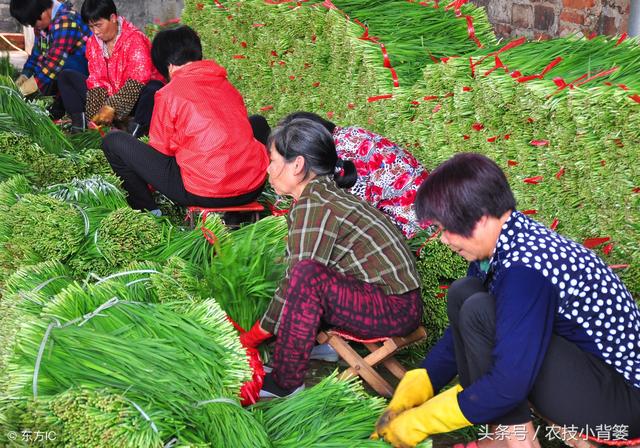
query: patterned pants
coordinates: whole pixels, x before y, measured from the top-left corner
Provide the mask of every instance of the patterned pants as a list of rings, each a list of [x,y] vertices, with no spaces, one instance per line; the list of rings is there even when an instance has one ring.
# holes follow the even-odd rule
[[[386,295],[381,287],[341,274],[317,262],[310,260],[303,260],[296,264],[291,271],[286,296],[286,302],[281,315],[273,359],[273,376],[276,383],[283,388],[293,388],[302,384],[308,367],[309,357],[321,324],[345,330],[361,338],[371,338],[387,336],[403,336],[415,330],[421,321],[423,306],[419,289],[399,295]]]

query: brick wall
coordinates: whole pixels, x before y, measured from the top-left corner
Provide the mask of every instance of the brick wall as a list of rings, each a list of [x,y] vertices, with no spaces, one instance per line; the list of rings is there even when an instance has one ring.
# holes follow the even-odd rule
[[[0,0],[0,32],[20,32],[21,28],[16,21],[12,19],[9,12],[9,8],[10,0]]]
[[[525,36],[533,39],[540,38],[545,39],[580,32],[587,36],[593,33],[609,35],[621,34],[627,31],[631,0],[471,0],[476,4],[486,8],[490,20],[498,36],[505,37]]]

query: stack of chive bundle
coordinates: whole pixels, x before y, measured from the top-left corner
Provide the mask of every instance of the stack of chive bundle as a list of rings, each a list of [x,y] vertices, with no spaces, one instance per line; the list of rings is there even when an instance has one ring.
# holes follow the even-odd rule
[[[208,295],[215,298],[232,319],[244,329],[249,329],[264,313],[275,291],[277,285],[284,274],[285,267],[283,263],[275,261],[281,259],[286,247],[287,225],[284,217],[267,217],[232,233],[220,243],[216,254],[209,267],[205,269],[204,278]]]
[[[62,132],[50,119],[48,115],[42,110],[36,107],[31,107],[30,103],[26,102],[11,79],[6,76],[0,76],[0,113],[9,115],[12,119],[14,127],[13,129],[18,133],[28,134],[48,152],[52,154],[61,154],[65,151],[71,151],[74,149]]]
[[[102,207],[114,211],[118,209],[127,207],[126,198],[120,186],[120,180],[114,175],[100,176],[102,175],[94,175],[90,177],[81,179],[75,178],[68,182],[48,186],[43,189],[45,193],[53,197],[67,202],[71,202],[82,205],[84,207]]]
[[[444,63],[419,63],[420,49],[427,46],[429,39],[418,39],[422,28],[413,26],[412,14],[395,14],[403,8],[416,8],[422,16],[449,13],[457,26],[455,12],[433,3],[406,2],[379,15],[380,2],[336,0],[337,12],[310,3],[266,5],[262,2],[220,2],[220,7],[187,0],[182,20],[210,38],[204,52],[224,63],[249,104],[268,105],[273,103],[272,85],[283,85],[274,108],[264,112],[275,120],[294,110],[310,110],[326,116],[339,125],[359,125],[380,133],[405,146],[429,169],[460,151],[476,151],[488,155],[506,169],[520,209],[529,211],[535,218],[580,242],[594,238],[610,237],[609,242],[595,249],[609,264],[621,267],[616,270],[636,297],[640,292],[640,248],[635,234],[639,225],[636,147],[640,141],[637,83],[634,77],[639,64],[637,39],[617,37],[582,38],[571,36],[539,42],[498,43],[490,36],[482,35],[483,10],[463,4],[459,15],[472,15],[476,33],[484,47],[479,49],[467,35],[452,39],[453,32],[430,34],[431,42],[448,42],[451,49],[471,44],[467,52],[443,49]],[[364,33],[356,18],[387,48],[390,61],[394,62],[393,48],[399,48],[401,57],[397,70],[401,81],[405,67],[423,65],[409,76],[416,81],[393,88],[389,71],[382,66],[382,54],[377,43],[359,39]],[[345,67],[356,69],[352,63],[343,64],[345,49],[352,51],[351,62],[361,56],[364,62],[360,70],[370,67],[370,89],[363,102],[361,84],[345,93],[342,87],[333,88],[336,79],[343,83]],[[325,45],[334,53],[313,59],[313,68],[325,67],[316,81],[319,87],[296,90],[298,79],[290,66]],[[356,27],[338,36],[329,32],[321,33],[316,21],[322,16],[335,17],[351,16]],[[314,39],[303,33],[296,39],[290,38],[289,26],[278,28],[270,25],[295,16],[299,23],[290,28],[296,31],[305,26]],[[539,74],[559,56],[561,60],[540,77],[518,82],[519,77]],[[559,77],[567,84],[583,76],[584,84],[558,90]],[[267,47],[286,49],[282,58],[270,58]],[[505,68],[495,69],[495,53],[508,45],[512,48],[498,54]],[[330,92],[320,89],[326,82],[333,86]],[[616,66],[615,71],[589,79]],[[525,181],[541,177],[537,185]],[[341,61],[341,68],[335,69],[332,62]],[[378,54],[377,64],[368,58]],[[355,71],[347,79],[358,79]],[[604,213],[614,203],[612,213]]]
[[[257,417],[266,429],[274,448],[283,447],[322,447],[363,446],[371,434],[377,418],[386,406],[383,398],[368,396],[364,391],[360,382],[354,379],[343,381],[337,379],[337,373],[335,372],[315,386],[286,399],[276,399],[258,403],[254,406]],[[388,446],[384,443],[371,441],[371,446]]]
[[[71,204],[45,195],[37,195],[26,193],[2,215],[2,233],[1,237],[3,244],[0,250],[13,257],[13,263],[17,266],[37,263],[46,260],[56,260],[65,261],[78,251],[83,241],[85,225],[80,211]]]
[[[384,44],[388,53],[391,66],[397,71],[400,87],[411,86],[419,79],[423,68],[428,64],[439,63],[441,58],[469,54],[478,50],[478,44],[470,37],[466,15],[470,18],[474,30],[473,34],[485,49],[495,47],[496,39],[484,9],[471,4],[463,5],[458,13],[452,8],[448,8],[444,5],[437,7],[416,2],[379,0],[366,2],[358,0],[337,0],[332,2],[353,20],[357,20],[369,29],[369,34]],[[367,58],[372,64],[379,63],[381,56],[378,48],[367,51]]]
[[[91,208],[86,210],[90,222],[88,238],[78,255],[71,260],[70,264],[79,278],[87,274],[106,275],[122,268],[131,262],[146,259],[148,255],[165,243],[165,226],[152,215],[124,207],[111,211],[105,207],[121,201],[120,196],[109,193],[103,197],[95,198],[101,200],[101,208]]]
[[[46,187],[53,184],[70,182],[75,178],[84,178],[96,175],[113,175],[111,169],[101,149],[95,147],[84,149],[80,152],[66,152],[60,155],[47,152],[41,145],[36,143],[32,137],[22,134],[17,134],[11,130],[0,131],[0,152],[7,161],[7,165],[2,168],[0,174],[19,171],[28,177],[36,187]]]
[[[124,397],[147,415],[168,414],[165,418],[150,421],[156,427],[158,435],[163,441],[183,433],[186,440],[191,438],[207,443],[220,442],[213,428],[206,425],[205,414],[197,411],[199,403],[214,399],[236,400],[240,385],[251,376],[247,361],[234,329],[226,319],[226,315],[213,300],[208,300],[177,310],[170,305],[144,303],[145,297],[128,296],[127,286],[113,281],[96,285],[70,285],[50,299],[43,308],[40,317],[28,321],[19,332],[15,351],[6,369],[6,391],[11,400],[18,402],[34,396],[46,398],[56,396],[73,387],[97,391],[105,387]],[[224,415],[237,423],[242,409]],[[38,355],[43,346],[47,355]]]

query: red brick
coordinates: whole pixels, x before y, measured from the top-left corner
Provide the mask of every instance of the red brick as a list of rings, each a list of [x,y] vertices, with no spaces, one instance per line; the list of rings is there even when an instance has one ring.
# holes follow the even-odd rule
[[[534,35],[534,39],[537,40],[549,40],[553,38],[550,34],[542,32],[535,32]]]
[[[583,35],[589,36],[587,35],[591,34],[586,30],[582,29],[577,25],[569,23],[564,22],[559,26],[558,35],[558,36],[563,37],[569,35],[575,34],[578,31],[582,31]]]
[[[502,37],[506,38],[511,36],[512,28],[509,24],[498,23],[494,25],[494,29],[495,33],[498,37]]]
[[[514,27],[525,28],[533,28],[533,8],[529,5],[512,4],[512,23]]]
[[[590,8],[594,6],[595,2],[595,0],[563,0],[563,5],[566,7],[570,8],[579,9]]]
[[[487,8],[486,7],[488,6],[490,0],[473,0],[472,2],[478,6]]]
[[[628,28],[629,17],[628,14],[624,16],[623,15],[621,22],[619,30],[620,35],[621,34],[629,31]]]
[[[581,11],[563,10],[560,16],[560,22],[568,22],[581,25],[584,24],[584,16]]]
[[[556,19],[554,8],[546,6],[536,5],[534,9],[534,28],[540,30],[550,30],[554,24]]]
[[[614,17],[608,16],[603,14],[600,18],[599,28],[600,28],[600,34],[612,36],[618,34],[618,30],[616,26]]]

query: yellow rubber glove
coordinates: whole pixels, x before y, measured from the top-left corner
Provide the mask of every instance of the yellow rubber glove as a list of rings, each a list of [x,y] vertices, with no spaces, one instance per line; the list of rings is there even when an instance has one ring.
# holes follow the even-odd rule
[[[403,448],[415,447],[419,443],[430,435],[448,432],[472,425],[463,414],[459,406],[457,397],[462,388],[459,384],[441,393],[419,406],[404,412],[391,421],[380,435],[394,447]]]
[[[406,410],[422,404],[434,396],[434,390],[426,369],[415,369],[407,372],[398,385],[388,406],[376,423],[376,432],[371,436],[375,439],[384,429],[397,415]]]
[[[93,116],[92,120],[95,124],[100,125],[110,125],[113,121],[115,117],[116,112],[114,108],[108,105],[105,105]]]
[[[37,92],[39,89],[34,77],[30,77],[22,82],[19,87],[20,92],[24,95],[22,96],[27,96]]]
[[[18,88],[19,87],[28,79],[24,74],[21,74],[16,78],[15,83]]]

